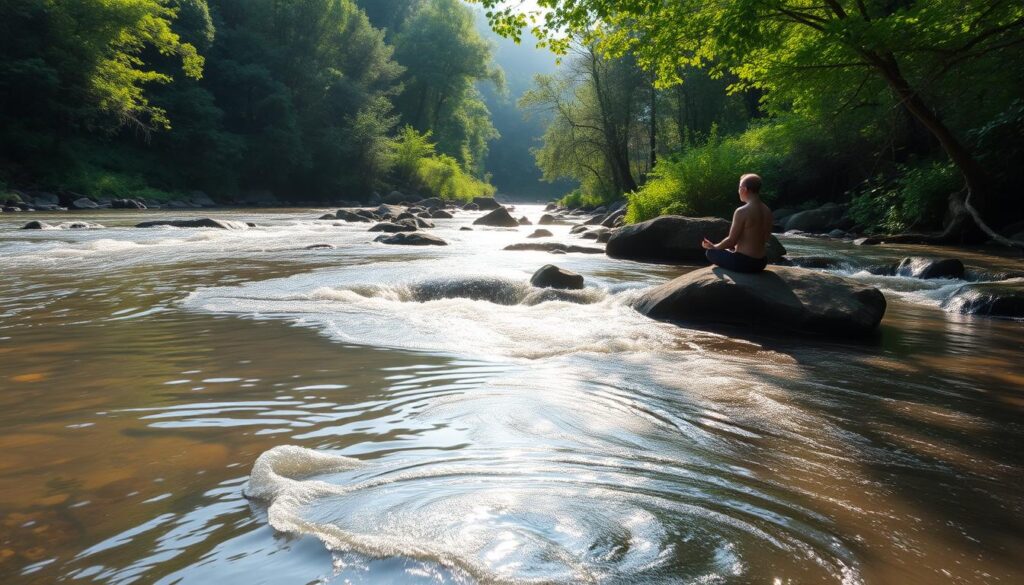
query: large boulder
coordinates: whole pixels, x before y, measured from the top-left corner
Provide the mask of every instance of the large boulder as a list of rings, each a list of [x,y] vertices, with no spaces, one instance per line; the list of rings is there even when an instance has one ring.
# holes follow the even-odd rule
[[[532,276],[530,281],[531,285],[541,288],[568,289],[580,289],[584,288],[584,277],[577,273],[563,269],[553,265],[548,264],[536,271]]]
[[[95,202],[85,197],[81,197],[71,202],[70,209],[81,210],[85,210],[96,209],[100,206]]]
[[[604,217],[601,223],[602,226],[611,228],[616,226],[616,223],[621,222],[625,217],[627,209],[624,207],[612,211]]]
[[[553,215],[545,213],[540,218],[538,221],[538,225],[550,225],[555,223],[555,218]]]
[[[784,224],[786,230],[798,230],[815,233],[826,232],[838,226],[846,213],[846,207],[831,203],[816,209],[795,213],[786,218]]]
[[[584,253],[599,254],[605,251],[600,248],[589,247],[583,246],[569,245],[558,242],[531,242],[529,243],[518,243],[509,245],[502,249],[509,251],[546,251],[552,253]]]
[[[1019,319],[1024,318],[1024,278],[1015,278],[999,282],[968,284],[960,287],[940,305],[944,310],[956,313],[997,317],[1015,318]]]
[[[902,260],[896,269],[896,275],[899,276],[926,279],[946,278],[959,279],[964,278],[965,268],[961,260],[952,258],[942,259],[936,259],[920,257],[907,257]]]
[[[707,263],[705,252],[701,245],[702,239],[706,237],[714,241],[720,241],[728,235],[730,223],[724,219],[710,217],[696,218],[668,215],[643,222],[614,229],[608,239],[606,251],[609,256],[614,258],[676,262]],[[774,236],[770,236],[767,252],[770,262],[778,262],[786,252],[784,247]]]
[[[436,236],[430,234],[419,232],[413,233],[396,233],[392,235],[380,235],[373,241],[385,244],[398,245],[408,245],[419,246],[434,245],[441,246],[448,245],[446,241]]]
[[[135,228],[165,227],[163,226],[182,228],[208,228],[234,230],[243,230],[247,229],[251,226],[245,222],[208,218],[196,218],[198,219],[178,220],[160,220],[143,222],[136,224]]]
[[[645,292],[637,300],[634,306],[639,311],[655,319],[693,323],[739,325],[784,332],[804,332],[840,336],[864,335],[876,329],[886,310],[886,300],[878,289],[852,280],[828,274],[797,268],[772,266],[762,273],[751,274],[734,272],[717,267],[698,269]]]
[[[475,225],[480,225],[502,227],[519,227],[519,222],[503,207],[499,207],[472,222]]]
[[[476,205],[478,210],[495,210],[503,207],[492,197],[474,197],[472,203]]]

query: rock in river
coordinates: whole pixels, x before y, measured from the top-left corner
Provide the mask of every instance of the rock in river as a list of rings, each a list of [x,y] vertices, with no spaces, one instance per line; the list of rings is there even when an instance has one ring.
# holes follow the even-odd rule
[[[1000,282],[967,284],[959,288],[948,298],[941,305],[944,310],[963,314],[982,315],[995,317],[1024,318],[1024,278],[1014,278]]]
[[[704,250],[701,245],[702,239],[706,237],[714,241],[720,241],[728,235],[730,223],[724,219],[710,217],[698,218],[670,215],[665,215],[643,222],[618,228],[612,231],[607,243],[606,253],[611,257],[623,259],[707,263]],[[787,251],[775,237],[771,236],[767,252],[770,262],[778,262]]]
[[[527,236],[527,238],[532,238],[552,237],[553,233],[546,229],[541,228],[534,231],[534,232]]]
[[[502,227],[518,227],[519,223],[504,207],[500,207],[477,219],[472,223],[475,225],[480,225]]]
[[[543,288],[566,289],[580,289],[584,288],[584,277],[577,273],[560,268],[554,265],[548,264],[536,271],[532,276],[530,282],[532,286]]]
[[[406,220],[402,220],[402,223],[381,222],[371,227],[368,231],[373,232],[385,232],[390,233],[415,231],[418,229],[415,224]]]
[[[836,336],[854,336],[866,334],[876,329],[886,310],[886,300],[877,288],[845,278],[798,268],[772,266],[758,274],[739,273],[716,267],[698,269],[645,292],[635,303],[636,310],[656,319],[682,322],[739,325],[785,332],[806,332]]]
[[[442,246],[447,245],[446,241],[436,236],[430,234],[419,232],[414,233],[397,233],[391,236],[383,235],[378,236],[374,241],[386,244],[399,245],[407,245],[420,246],[433,245]]]
[[[492,197],[474,197],[472,203],[476,205],[478,210],[497,210],[503,206]]]
[[[936,259],[920,257],[907,257],[902,260],[896,269],[896,275],[901,276],[925,279],[944,278],[962,279],[966,269],[961,260],[952,258],[942,259]]]
[[[136,228],[144,228],[168,226],[182,228],[209,228],[233,230],[245,230],[252,226],[245,222],[207,218],[197,218],[199,219],[177,220],[162,220],[143,222],[135,225]]]

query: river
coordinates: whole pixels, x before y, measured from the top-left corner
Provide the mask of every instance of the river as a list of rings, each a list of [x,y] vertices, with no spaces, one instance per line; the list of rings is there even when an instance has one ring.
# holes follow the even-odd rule
[[[458,230],[480,214],[463,213],[431,230],[451,245],[425,248],[374,244],[366,225],[315,220],[324,210],[3,214],[0,227],[0,582],[7,584],[92,583],[226,584],[459,583],[1024,583],[1024,323],[947,314],[937,304],[961,282],[872,276],[853,267],[834,271],[881,287],[889,305],[877,339],[853,343],[810,337],[775,338],[740,330],[709,332],[648,320],[628,306],[639,291],[689,269],[579,254],[503,251],[535,228]],[[959,256],[970,266],[1019,270],[1021,261],[967,251],[888,246],[865,247],[791,236],[782,240],[792,254],[834,255],[858,263],[919,254]],[[582,273],[590,287],[581,302],[535,302],[524,282],[546,262]],[[498,280],[504,302],[422,296],[423,284],[470,278]],[[207,216],[256,222],[246,231],[129,227],[144,219]],[[17,230],[28,219],[85,219],[107,226],[96,230]],[[555,225],[555,240],[591,245]],[[537,220],[542,208],[522,205],[516,213]]]

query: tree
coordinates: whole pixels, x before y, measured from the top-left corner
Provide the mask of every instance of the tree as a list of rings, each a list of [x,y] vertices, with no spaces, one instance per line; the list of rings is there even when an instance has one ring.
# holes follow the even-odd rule
[[[596,41],[613,55],[633,51],[643,66],[658,73],[662,85],[678,81],[676,74],[680,67],[712,63],[718,73],[727,70],[737,74],[739,86],[764,90],[767,98],[796,100],[820,89],[822,78],[853,80],[853,97],[880,83],[906,111],[932,135],[963,176],[966,190],[950,195],[951,217],[941,240],[964,236],[971,221],[989,236],[1005,244],[1016,245],[989,228],[984,220],[992,190],[988,171],[980,164],[978,154],[964,138],[965,130],[953,127],[939,110],[936,88],[948,82],[949,75],[969,69],[972,64],[998,56],[1005,63],[1012,63],[1024,42],[1024,5],[1014,0],[963,2],[956,0],[825,0],[813,3],[800,0],[742,0],[714,3],[697,0],[539,0],[538,4],[551,10],[540,21],[539,34],[549,36],[550,45],[564,49],[563,31],[575,32]],[[492,23],[502,33],[517,35],[529,16],[499,6],[499,0],[481,0],[491,11]]]

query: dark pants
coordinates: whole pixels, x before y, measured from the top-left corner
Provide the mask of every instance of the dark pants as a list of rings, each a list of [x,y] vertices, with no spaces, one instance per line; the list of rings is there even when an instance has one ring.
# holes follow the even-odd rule
[[[709,249],[706,253],[706,257],[711,263],[726,269],[739,272],[752,273],[756,273],[764,270],[767,265],[767,257],[758,259],[740,253],[723,250]]]

